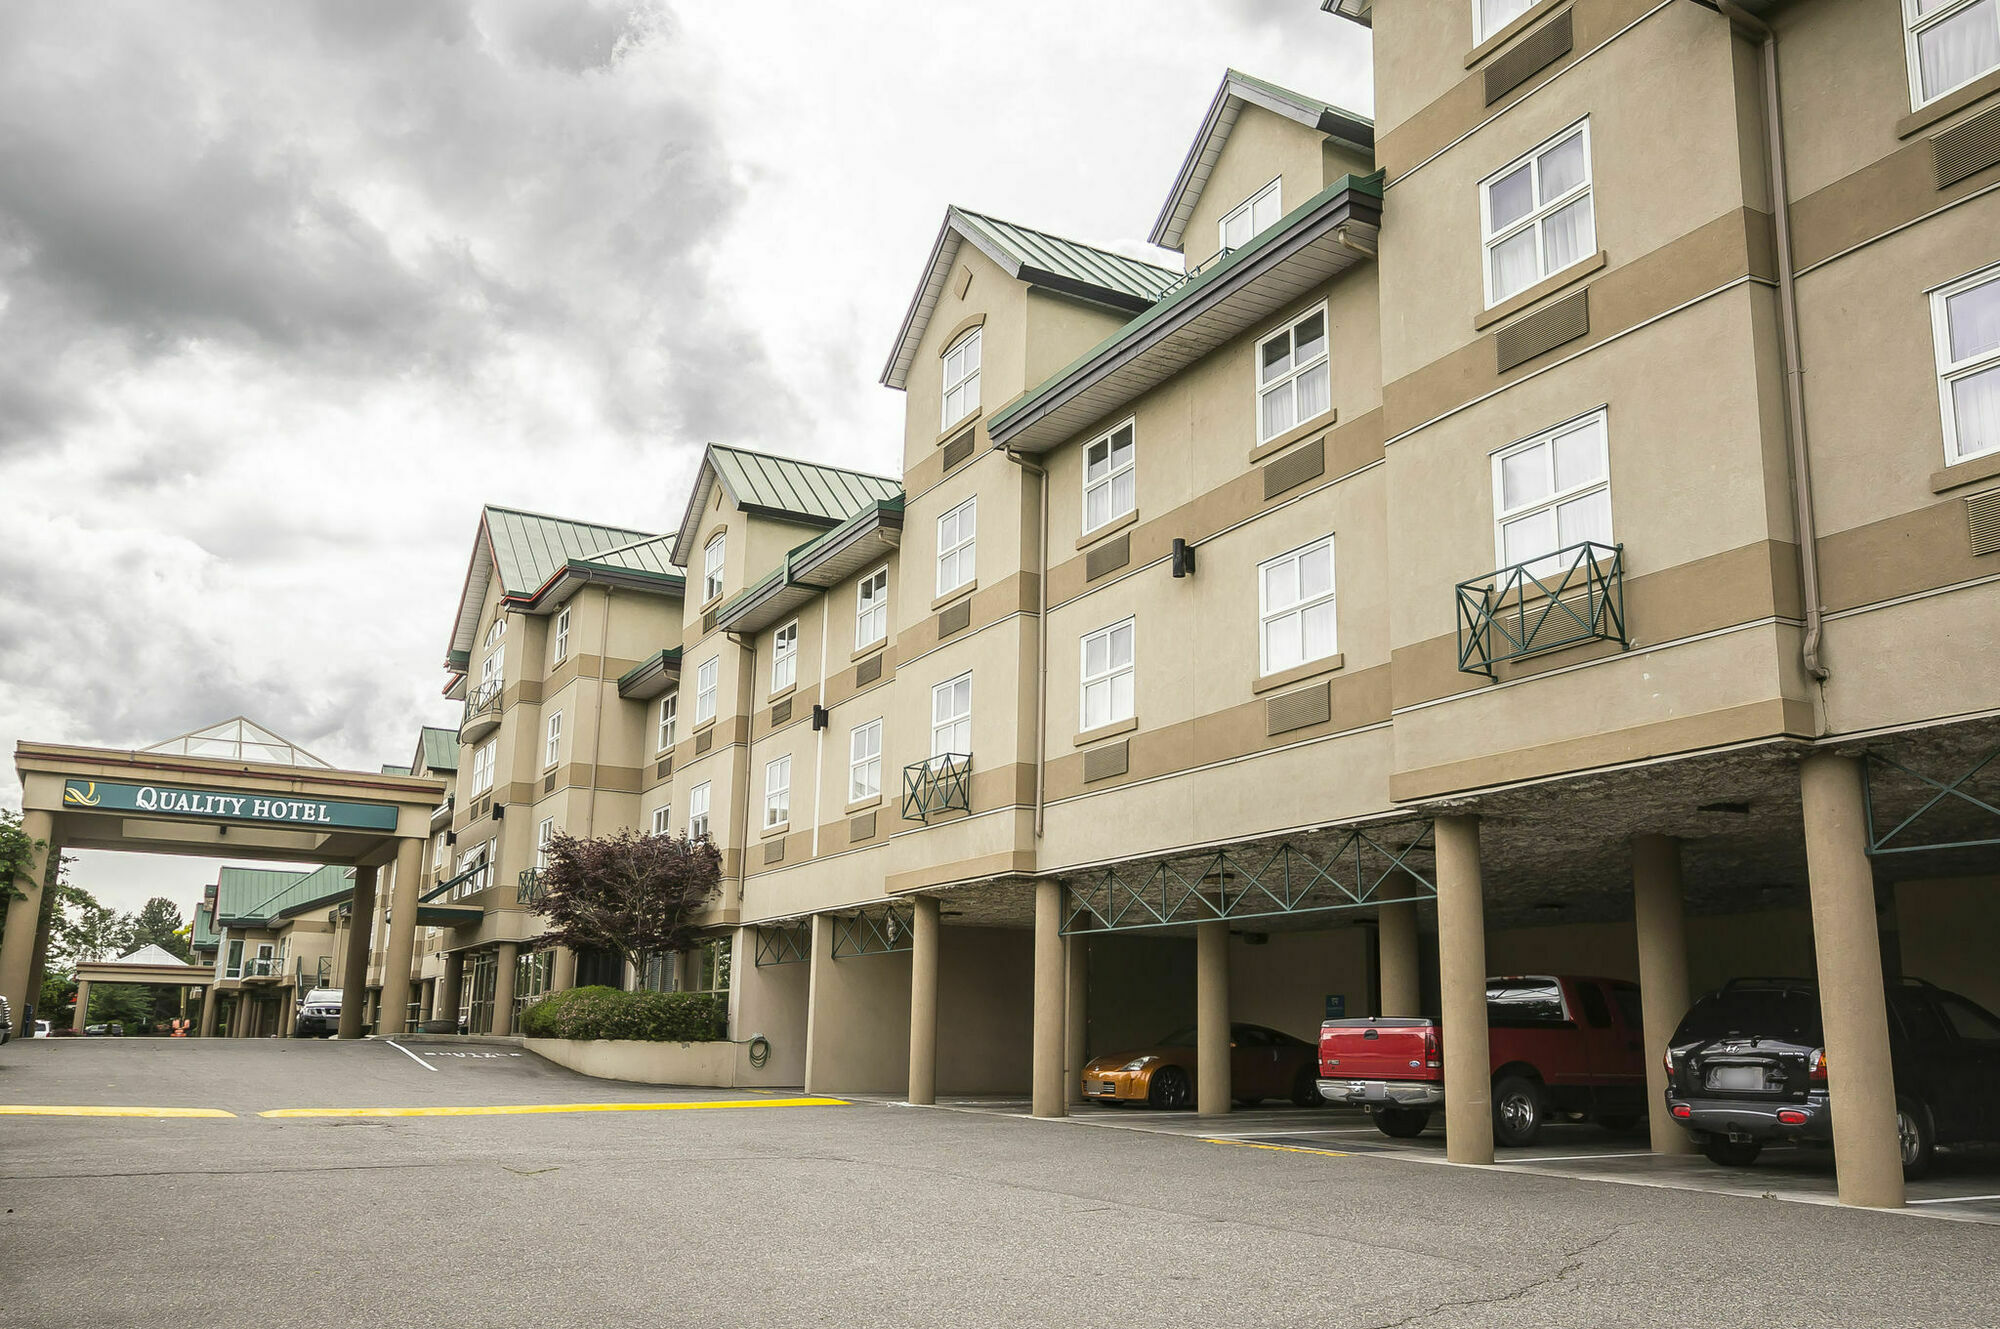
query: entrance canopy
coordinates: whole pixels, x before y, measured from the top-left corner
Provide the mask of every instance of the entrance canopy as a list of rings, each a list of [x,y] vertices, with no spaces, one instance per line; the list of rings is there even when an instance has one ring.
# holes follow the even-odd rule
[[[150,944],[116,960],[78,962],[73,975],[81,983],[172,985],[187,987],[205,986],[214,979],[213,967],[197,967],[180,960],[159,946]]]

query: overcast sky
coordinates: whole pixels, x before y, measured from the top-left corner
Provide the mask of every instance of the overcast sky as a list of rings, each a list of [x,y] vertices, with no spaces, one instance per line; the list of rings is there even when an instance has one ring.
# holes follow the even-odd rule
[[[1369,112],[1366,34],[1304,0],[1091,0],[619,3],[584,0],[295,0],[289,4],[7,1],[0,26],[0,744],[26,738],[137,748],[241,712],[343,767],[407,761],[419,724],[456,722],[440,665],[483,500],[663,532],[676,524],[702,444],[712,440],[891,473],[896,466],[903,399],[876,381],[948,202],[1137,254],[1226,65]],[[213,863],[94,854],[78,877],[108,903],[134,909],[154,892],[191,903]],[[0,768],[0,803],[19,806],[11,764]]]

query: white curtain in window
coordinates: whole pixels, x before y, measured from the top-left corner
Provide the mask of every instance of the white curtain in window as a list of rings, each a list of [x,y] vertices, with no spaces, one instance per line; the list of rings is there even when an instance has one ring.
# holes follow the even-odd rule
[[[1531,7],[1535,0],[1478,0],[1481,17],[1480,38],[1489,37]]]
[[[2000,449],[2000,365],[1954,381],[1951,386],[1956,424],[1957,451],[1960,457],[1969,457]]]
[[[1983,0],[1917,34],[1916,43],[1924,99],[1931,99],[2000,66],[2000,0]],[[1938,5],[1919,5],[1920,12],[1930,12]]]
[[[1538,278],[1535,229],[1531,226],[1490,249],[1492,297],[1496,304],[1533,284]]]
[[[1588,256],[1594,249],[1593,205],[1590,196],[1585,196],[1551,214],[1542,224],[1545,255],[1544,271],[1555,273]]]

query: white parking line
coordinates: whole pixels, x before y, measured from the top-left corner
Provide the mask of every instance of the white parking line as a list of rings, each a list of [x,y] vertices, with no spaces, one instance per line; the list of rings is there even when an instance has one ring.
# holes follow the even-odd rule
[[[392,1040],[386,1040],[388,1046],[395,1048],[429,1071],[437,1074],[437,1068],[410,1050]]]
[[[1906,1201],[1911,1205],[1931,1205],[2000,1200],[2000,1193],[1990,1195],[1981,1195],[1920,1199]]]
[[[1220,1133],[1210,1132],[1205,1134],[1210,1138],[1252,1138],[1275,1134],[1294,1135],[1342,1134],[1348,1133],[1378,1134],[1374,1127],[1294,1129],[1280,1126],[1273,1126],[1255,1131]]]
[[[1652,1151],[1645,1151],[1583,1154],[1577,1155],[1521,1157],[1496,1159],[1496,1166],[1515,1166],[1527,1164],[1566,1161],[1577,1161],[1651,1156]]]

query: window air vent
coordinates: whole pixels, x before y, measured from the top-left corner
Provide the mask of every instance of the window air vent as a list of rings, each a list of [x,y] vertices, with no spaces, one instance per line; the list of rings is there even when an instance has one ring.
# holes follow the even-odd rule
[[[1330,696],[1327,683],[1322,682],[1310,687],[1272,697],[1266,703],[1267,736],[1274,736],[1329,721],[1330,717]]]
[[[545,776],[543,784],[543,792],[546,794],[554,791],[556,784],[556,773],[552,771]]]
[[[695,751],[697,755],[704,754],[710,750],[713,743],[714,732],[711,728],[697,735],[695,742]]]
[[[1086,581],[1092,581],[1120,568],[1127,566],[1130,561],[1130,540],[1129,532],[1095,546],[1086,554]]]
[[[857,687],[875,682],[881,677],[883,665],[883,656],[878,653],[858,663],[855,668],[855,682]]]
[[[1497,370],[1503,373],[1563,344],[1583,336],[1588,332],[1587,289],[1578,291],[1537,312],[1502,327],[1494,336],[1497,358]]]
[[[717,610],[709,610],[704,613],[702,619],[702,630],[704,634],[714,632],[717,622]]]
[[[974,440],[972,432],[968,431],[945,446],[943,453],[943,466],[948,471],[966,460],[972,454]]]
[[[668,757],[659,761],[656,768],[656,779],[664,779],[672,773],[672,758]]]
[[[1321,437],[1284,455],[1262,467],[1265,500],[1269,500],[1290,489],[1323,475],[1325,471],[1325,457],[1324,438]]]
[[[1571,51],[1573,46],[1571,10],[1565,9],[1545,24],[1533,30],[1510,49],[1490,62],[1485,69],[1485,101],[1489,106]]]
[[[1089,783],[1104,779],[1127,774],[1129,769],[1129,740],[1121,740],[1115,743],[1107,744],[1086,750],[1084,765],[1084,782]]]
[[[782,862],[785,856],[785,836],[778,836],[766,842],[763,848],[763,862],[768,865]]]
[[[1964,499],[1969,524],[1972,554],[1979,555],[2000,552],[2000,490],[1993,490]]]
[[[792,713],[792,698],[787,698],[771,706],[770,723],[774,726],[783,725],[790,721]]]
[[[872,838],[876,834],[877,814],[872,811],[850,819],[850,843],[855,843]]]
[[[1982,112],[1935,136],[1930,140],[1933,148],[1937,188],[1942,189],[2000,162],[2000,106]]]
[[[937,617],[937,631],[940,639],[969,627],[971,604],[968,598],[963,599],[941,611]]]

